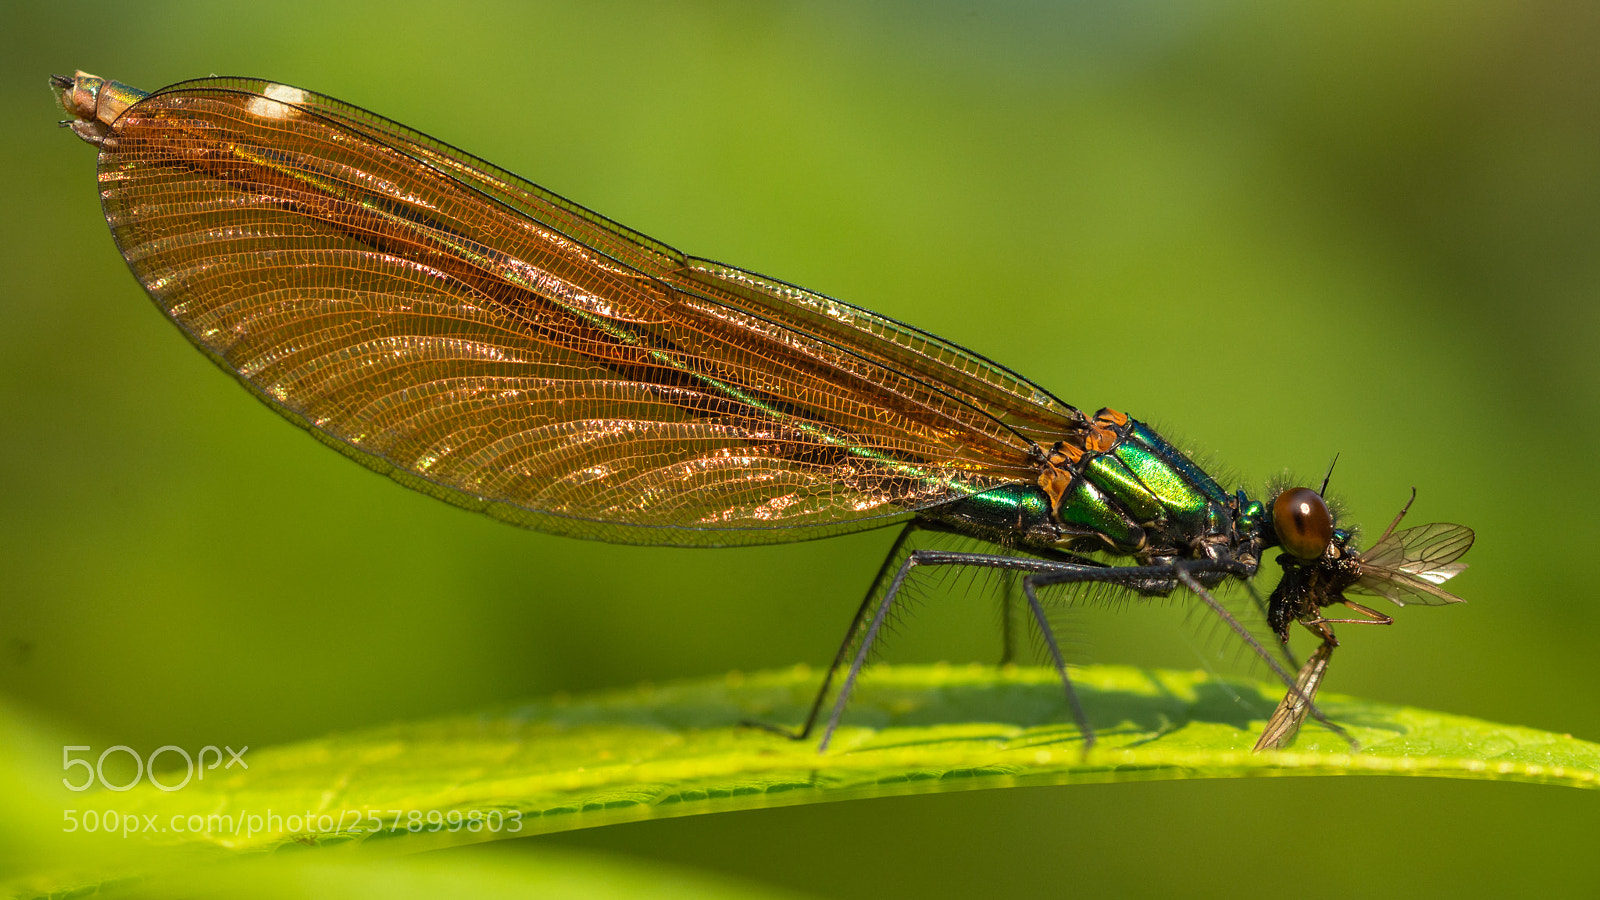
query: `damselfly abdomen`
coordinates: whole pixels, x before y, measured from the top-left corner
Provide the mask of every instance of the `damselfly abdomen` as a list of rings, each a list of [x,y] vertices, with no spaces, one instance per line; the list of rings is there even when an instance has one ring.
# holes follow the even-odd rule
[[[1336,622],[1390,620],[1344,598],[1344,590],[1366,590],[1402,603],[1456,601],[1437,585],[1456,573],[1473,534],[1454,524],[1390,531],[1363,555],[1314,490],[1286,489],[1266,505],[1220,484],[1146,425],[1110,408],[1088,415],[1003,366],[895,320],[745,270],[689,256],[427,136],[326,96],[263,81],[212,77],[147,93],[82,73],[51,79],[78,135],[98,148],[103,207],[119,249],[151,297],[196,346],[276,411],[355,460],[414,489],[528,528],[612,542],[705,546],[784,542],[898,524],[902,533],[859,609],[797,738],[812,734],[837,672],[846,670],[820,743],[826,748],[866,658],[914,567],[961,566],[1016,571],[1087,748],[1094,740],[1036,590],[1053,585],[1109,584],[1149,597],[1187,590],[1215,611],[1290,687],[1257,747],[1282,745],[1310,714],[1333,647]],[[1254,578],[1265,552],[1278,546],[1285,575],[1268,602],[1268,623],[1283,640],[1297,620],[1323,641],[1295,679],[1210,594],[1224,580]],[[948,531],[994,544],[995,554],[911,549],[916,531]],[[1359,618],[1327,619],[1321,610],[1342,602]]]

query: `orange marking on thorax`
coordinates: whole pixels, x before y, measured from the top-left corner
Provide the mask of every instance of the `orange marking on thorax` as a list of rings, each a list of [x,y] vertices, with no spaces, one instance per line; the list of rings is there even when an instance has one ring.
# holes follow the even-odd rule
[[[1122,430],[1131,421],[1124,413],[1108,408],[1103,408],[1096,414],[1089,427],[1089,432],[1085,440],[1085,450],[1103,453],[1108,452],[1114,448],[1122,436]]]

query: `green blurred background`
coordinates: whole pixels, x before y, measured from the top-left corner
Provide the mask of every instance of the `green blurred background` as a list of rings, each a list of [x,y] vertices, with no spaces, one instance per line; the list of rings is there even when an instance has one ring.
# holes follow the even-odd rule
[[[1600,738],[1595,462],[1600,430],[1600,6],[1586,2],[776,5],[277,3],[271,5],[12,3],[1,11],[0,403],[0,694],[86,745],[260,745],[550,693],[827,660],[892,535],[880,532],[809,544],[722,551],[622,548],[521,532],[406,491],[330,452],[247,397],[161,320],[114,250],[97,206],[92,150],[57,128],[45,76],[79,67],[149,89],[209,73],[257,75],[326,92],[438,135],[685,250],[757,269],[907,320],[1002,360],[1086,409],[1113,404],[1210,453],[1253,490],[1285,468],[1313,479],[1340,452],[1334,484],[1354,520],[1379,530],[1417,486],[1416,521],[1462,521],[1478,530],[1458,608],[1402,610],[1394,627],[1348,633],[1328,689]],[[1595,794],[1536,786],[1350,777],[1015,789],[844,803],[621,826],[452,852],[533,854],[556,845],[670,861],[837,897],[1104,894],[1484,895],[1594,889]],[[1091,616],[1086,660],[1193,668],[1234,652],[1199,638],[1176,602]],[[994,660],[999,649],[993,602],[963,584],[933,596],[887,651],[891,662]]]

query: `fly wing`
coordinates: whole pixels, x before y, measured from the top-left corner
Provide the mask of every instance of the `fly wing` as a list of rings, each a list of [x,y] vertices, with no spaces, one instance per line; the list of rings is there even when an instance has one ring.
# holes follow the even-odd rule
[[[1466,569],[1466,564],[1457,561],[1472,547],[1475,535],[1469,527],[1447,523],[1435,523],[1394,532],[1360,556],[1361,576],[1350,589],[1382,596],[1402,606],[1412,603],[1439,605],[1464,601],[1439,586]]]
[[[119,248],[154,300],[194,343],[274,409],[356,460],[432,496],[540,530],[628,543],[729,544],[795,540],[888,524],[913,512],[1028,477],[1035,433],[1058,439],[1084,424],[1082,415],[993,363],[898,323],[737,270],[696,260],[399,124],[312,93],[259,81],[208,79],[162,89],[129,108],[113,125],[100,159],[103,204]]]
[[[1285,749],[1293,740],[1305,719],[1312,711],[1317,693],[1323,680],[1331,658],[1332,646],[1324,642],[1309,658],[1298,674],[1294,687],[1286,695],[1269,719],[1252,752]]]

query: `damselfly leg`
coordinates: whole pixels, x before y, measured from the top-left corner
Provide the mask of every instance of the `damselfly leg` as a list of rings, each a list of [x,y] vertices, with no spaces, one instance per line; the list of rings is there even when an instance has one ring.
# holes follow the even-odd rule
[[[1226,576],[1242,577],[1248,574],[1237,561],[1189,560],[1162,565],[1112,567],[1091,559],[1064,553],[1053,559],[994,554],[906,548],[911,535],[918,530],[943,531],[923,523],[912,523],[902,530],[851,623],[802,724],[797,730],[761,723],[746,723],[799,740],[807,739],[815,728],[839,669],[849,660],[849,666],[834,700],[818,749],[825,752],[840,722],[857,681],[914,568],[950,566],[994,569],[1020,576],[1024,597],[1060,681],[1073,718],[1084,738],[1085,751],[1095,744],[1095,733],[1073,685],[1051,623],[1037,592],[1041,588],[1082,584],[1110,584],[1144,596],[1166,596],[1182,587],[1195,595],[1262,659],[1289,689],[1287,699],[1297,702],[1296,727],[1308,714],[1348,741],[1350,737],[1317,710],[1310,696],[1259,641],[1213,595],[1203,581],[1217,582]],[[886,586],[882,580],[893,572]]]

